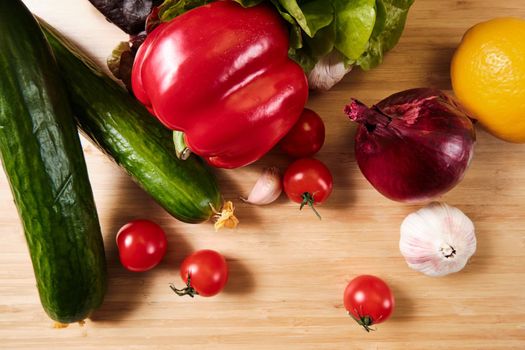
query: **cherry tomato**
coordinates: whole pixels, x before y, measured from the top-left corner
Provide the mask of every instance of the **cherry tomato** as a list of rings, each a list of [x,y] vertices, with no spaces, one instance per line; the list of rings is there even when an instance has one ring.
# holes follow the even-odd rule
[[[137,272],[141,272],[149,270],[156,266],[162,259],[166,253],[167,245],[166,235],[160,226],[148,220],[135,220],[128,223],[121,228],[117,234],[116,240],[119,251],[120,260],[123,266],[131,271]]]
[[[283,152],[293,157],[299,158],[310,157],[317,153],[320,150],[324,143],[325,137],[325,127],[323,122],[319,115],[310,109],[304,109],[299,119],[286,136],[281,141],[280,146]]]
[[[182,263],[180,271],[181,276],[186,284],[185,289],[178,289],[171,285],[172,290],[180,296],[187,295],[191,296],[198,295],[205,297],[213,296],[219,293],[225,286],[228,280],[228,267],[225,258],[218,252],[211,250],[200,250],[187,257]]]
[[[378,324],[387,320],[391,315],[394,309],[395,303],[393,294],[388,286],[384,281],[377,277],[369,275],[361,275],[352,280],[347,286],[344,293],[344,305],[349,314],[367,331],[371,330],[370,326],[374,324]]]
[[[320,218],[319,213],[314,209],[314,204],[319,204],[324,202],[331,194],[333,185],[333,179],[329,170],[321,161],[311,158],[305,158],[294,161],[286,170],[283,179],[283,184],[284,190],[290,200],[301,204],[301,209],[306,205],[310,206],[314,211],[316,215]]]

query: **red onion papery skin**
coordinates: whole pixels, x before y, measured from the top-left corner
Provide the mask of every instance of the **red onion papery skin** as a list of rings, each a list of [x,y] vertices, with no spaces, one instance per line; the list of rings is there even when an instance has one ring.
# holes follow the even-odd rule
[[[367,180],[381,193],[392,200],[413,203],[425,202],[441,195],[453,188],[463,177],[473,155],[473,150],[476,138],[473,125],[469,117],[454,100],[440,90],[427,88],[418,88],[397,93],[387,98],[370,108],[355,99],[344,109],[351,120],[359,123],[355,139],[355,151],[357,163]]]

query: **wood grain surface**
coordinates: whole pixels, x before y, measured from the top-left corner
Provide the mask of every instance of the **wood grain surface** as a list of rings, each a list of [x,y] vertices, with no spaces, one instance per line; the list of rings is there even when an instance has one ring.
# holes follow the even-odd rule
[[[84,147],[104,235],[109,269],[109,288],[104,304],[83,327],[75,324],[66,329],[55,330],[40,306],[32,269],[22,230],[5,176],[0,176],[0,349],[371,349],[525,349],[525,146],[501,142],[478,128],[478,142],[473,162],[462,183],[441,199],[462,209],[476,223],[478,250],[463,272],[442,278],[430,278],[408,269],[398,249],[400,223],[405,216],[419,207],[391,202],[376,192],[361,175],[353,155],[354,126],[341,112],[350,96],[371,103],[404,88],[427,86],[450,90],[449,61],[464,31],[475,23],[497,16],[525,16],[525,3],[521,0],[492,1],[486,0],[417,0],[410,13],[405,32],[398,46],[389,53],[381,66],[370,72],[354,71],[330,92],[312,95],[308,105],[323,115],[327,129],[327,142],[318,156],[333,171],[335,186],[332,198],[318,209],[323,217],[322,221],[283,198],[269,207],[253,207],[236,200],[241,195],[246,195],[263,167],[275,164],[284,169],[289,160],[275,151],[255,165],[232,171],[217,171],[224,197],[235,200],[241,224],[237,230],[215,233],[210,224],[190,225],[179,223],[163,211],[116,166],[86,141]],[[68,35],[102,64],[116,43],[127,37],[95,11],[87,0],[24,0],[34,12]],[[167,256],[158,268],[148,273],[129,273],[120,266],[114,236],[121,225],[133,218],[147,218],[161,224],[168,233],[169,246]],[[342,305],[343,290],[349,280],[358,274],[375,274],[385,279],[392,286],[398,304],[393,318],[367,334],[347,316]],[[193,250],[211,248],[222,252],[229,261],[231,277],[225,292],[214,298],[179,298],[167,287],[170,282],[180,283],[178,267],[183,258]]]

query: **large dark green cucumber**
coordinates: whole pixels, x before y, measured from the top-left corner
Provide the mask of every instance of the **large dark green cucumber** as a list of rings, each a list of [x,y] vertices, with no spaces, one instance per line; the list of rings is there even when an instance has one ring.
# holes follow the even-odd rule
[[[53,54],[35,19],[20,0],[0,1],[0,155],[24,229],[32,261],[41,302],[46,312],[52,319],[61,323],[68,323],[82,320],[101,304],[106,290],[106,267],[103,243],[95,205],[78,134],[66,93]]]
[[[214,214],[212,207],[219,211],[222,204],[221,197],[215,178],[209,168],[198,158],[193,156],[184,161],[178,159],[175,152],[171,132],[159,123],[146,109],[115,82],[103,73],[83,54],[48,25],[41,21],[42,26],[55,55],[66,84],[75,115],[81,130],[118,164],[124,168],[130,176],[166,210],[177,219],[190,223],[198,223],[210,219]]]

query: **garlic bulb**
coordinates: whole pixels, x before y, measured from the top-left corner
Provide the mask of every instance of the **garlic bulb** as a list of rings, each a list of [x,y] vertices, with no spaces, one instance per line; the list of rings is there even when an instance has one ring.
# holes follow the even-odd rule
[[[247,199],[241,198],[245,202],[256,205],[264,205],[269,204],[273,202],[279,197],[282,192],[282,183],[280,174],[279,169],[274,167],[264,169],[262,174],[257,181]]]
[[[407,216],[401,225],[400,250],[409,267],[430,276],[442,276],[459,271],[464,268],[468,260],[474,253],[476,249],[476,237],[473,223],[461,210],[443,203],[434,202]]]
[[[336,84],[353,68],[345,65],[343,55],[336,50],[333,51],[319,60],[308,76],[309,88],[313,90],[328,90]]]

